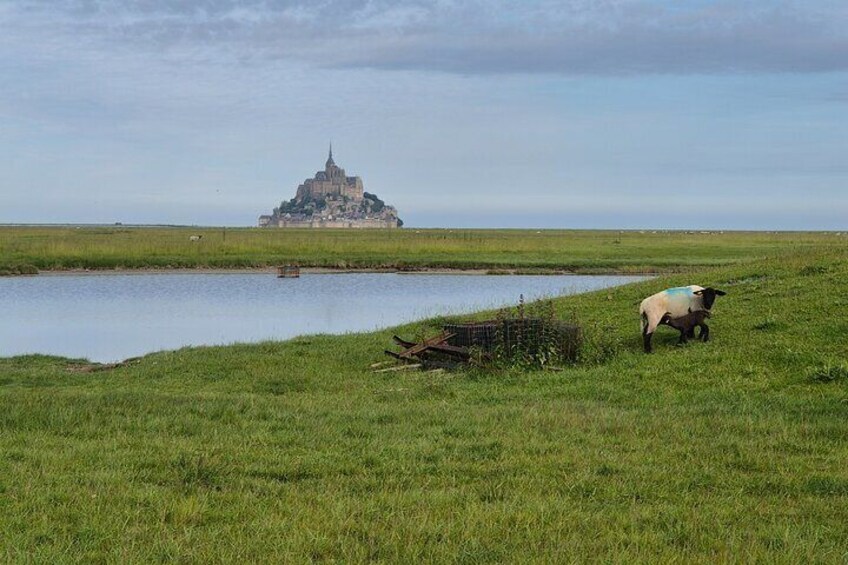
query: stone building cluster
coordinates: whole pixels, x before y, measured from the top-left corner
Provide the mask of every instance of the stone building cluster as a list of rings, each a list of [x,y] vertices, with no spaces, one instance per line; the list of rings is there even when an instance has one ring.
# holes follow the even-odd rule
[[[307,179],[298,187],[294,198],[283,202],[269,215],[261,215],[257,224],[261,227],[358,228],[394,228],[402,226],[402,221],[398,218],[396,208],[387,205],[375,195],[365,192],[362,180],[359,176],[347,176],[344,169],[334,163],[331,145],[329,155],[323,171],[318,171],[313,178]]]

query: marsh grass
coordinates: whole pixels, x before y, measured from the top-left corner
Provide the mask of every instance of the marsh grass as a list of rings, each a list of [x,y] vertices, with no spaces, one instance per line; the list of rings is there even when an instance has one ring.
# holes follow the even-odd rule
[[[848,256],[844,249],[796,252],[776,258],[677,275],[553,301],[556,317],[575,316],[602,342],[592,360],[560,372],[528,371],[373,374],[368,365],[380,360],[392,334],[431,334],[444,320],[430,320],[375,333],[297,338],[291,341],[188,349],[152,354],[131,365],[92,374],[67,370],[75,361],[41,355],[0,359],[0,557],[7,562],[466,562],[567,562],[593,560],[613,562],[843,562],[848,556],[848,393],[844,376],[848,340],[843,311]],[[711,320],[712,342],[675,347],[676,332],[666,327],[657,332],[654,355],[641,354],[636,307],[640,298],[661,288],[693,282],[727,289]]]
[[[38,269],[233,268],[266,267],[289,263],[312,267],[412,270],[423,268],[463,268],[537,273],[554,270],[574,272],[640,272],[669,271],[736,263],[786,252],[847,245],[848,239],[837,234],[792,232],[776,233],[754,232],[664,232],[564,230],[413,230],[338,230],[215,228],[56,227],[0,227],[0,267],[25,264]],[[189,241],[191,235],[203,235],[201,241]]]
[[[6,264],[0,264],[0,276],[8,276],[31,275],[39,274],[38,268],[33,265],[24,263],[13,263]]]

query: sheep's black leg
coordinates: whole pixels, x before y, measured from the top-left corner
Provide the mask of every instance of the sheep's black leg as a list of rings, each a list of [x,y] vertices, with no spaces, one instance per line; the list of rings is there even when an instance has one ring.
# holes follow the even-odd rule
[[[706,324],[702,323],[700,325],[699,323],[700,330],[699,337],[703,342],[707,342],[709,339],[709,328]]]
[[[652,351],[651,341],[652,337],[652,333],[643,332],[643,345],[645,353],[651,353]]]
[[[693,325],[687,332],[686,337],[690,339],[695,339],[695,328]]]
[[[680,331],[679,339],[678,341],[678,345],[685,345],[688,341],[688,337],[689,331]]]

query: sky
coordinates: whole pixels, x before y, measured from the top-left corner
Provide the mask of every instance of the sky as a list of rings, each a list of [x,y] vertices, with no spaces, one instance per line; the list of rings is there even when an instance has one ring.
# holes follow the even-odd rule
[[[323,167],[331,140],[336,163],[363,179],[366,189],[396,206],[407,226],[664,229],[848,230],[848,3],[843,0],[752,1],[662,0],[185,0],[0,0],[0,223],[139,223],[248,226],[295,193],[297,185]]]

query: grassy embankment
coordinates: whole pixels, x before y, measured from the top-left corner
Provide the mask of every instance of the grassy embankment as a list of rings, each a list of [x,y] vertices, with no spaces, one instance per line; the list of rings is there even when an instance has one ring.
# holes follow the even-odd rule
[[[815,248],[845,246],[848,237],[819,233],[712,232],[708,234],[679,232],[664,233],[640,232],[543,230],[296,230],[196,228],[139,228],[117,227],[0,227],[0,271],[41,270],[193,267],[208,268],[263,267],[295,262],[304,266],[342,268],[455,268],[567,270],[577,272],[666,272],[700,266],[714,266],[767,257],[790,250],[802,251]],[[203,235],[200,242],[189,241],[190,235]]]
[[[69,360],[40,357],[0,359],[0,551],[5,561],[301,562],[311,560],[367,561],[547,562],[594,559],[622,562],[844,562],[848,555],[848,257],[845,251],[823,250],[716,268],[558,300],[557,309],[585,321],[592,337],[588,363],[560,372],[485,374],[469,372],[372,374],[369,369],[396,330],[337,337],[308,337],[281,343],[190,349],[148,355],[138,364],[103,373],[71,373]],[[637,300],[661,287],[693,281],[726,289],[711,324],[715,341],[674,348],[675,332],[664,329],[651,356],[641,354],[635,311]],[[434,330],[436,320],[402,327],[403,335]]]

